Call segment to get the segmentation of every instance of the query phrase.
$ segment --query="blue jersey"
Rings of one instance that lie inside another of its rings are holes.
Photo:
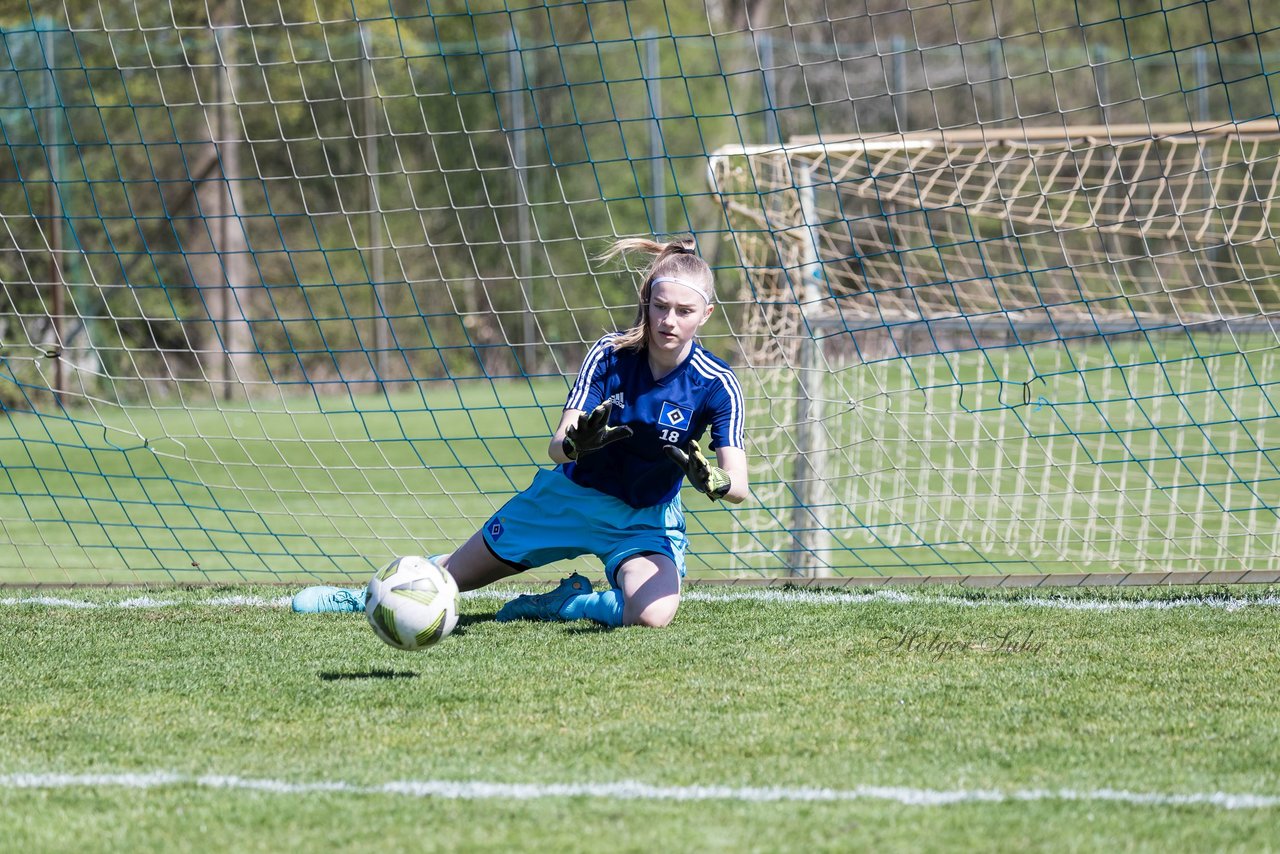
[[[699,439],[710,426],[712,449],[723,447],[745,448],[743,430],[745,411],[741,389],[731,368],[695,341],[687,358],[660,380],[653,379],[646,350],[614,350],[615,333],[599,339],[586,356],[580,373],[567,398],[565,408],[589,412],[608,398],[613,402],[610,425],[631,427],[633,435],[560,467],[576,483],[611,495],[638,509],[670,501],[679,493],[684,472],[663,453],[664,445],[684,446],[689,439]]]

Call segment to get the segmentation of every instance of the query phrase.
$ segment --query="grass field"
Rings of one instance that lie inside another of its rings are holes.
[[[9,850],[522,850],[573,851],[1270,850],[1280,849],[1280,720],[1275,711],[1277,591],[1272,589],[1080,591],[1058,595],[950,589],[831,594],[693,589],[670,629],[602,631],[591,624],[496,624],[490,618],[509,589],[466,597],[459,631],[428,654],[406,654],[380,645],[360,615],[294,615],[282,607],[280,586],[219,589],[0,590],[0,837]]]

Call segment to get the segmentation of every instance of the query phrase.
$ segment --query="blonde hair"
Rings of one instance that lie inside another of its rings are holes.
[[[646,238],[627,238],[616,241],[606,252],[599,256],[598,260],[608,260],[615,257],[636,254],[647,254],[655,256],[643,273],[644,277],[639,293],[636,318],[632,326],[617,336],[614,341],[615,349],[641,350],[647,346],[649,334],[649,303],[655,279],[670,278],[701,292],[709,305],[715,301],[714,279],[709,266],[697,253],[696,241],[690,236],[683,236],[664,244]]]

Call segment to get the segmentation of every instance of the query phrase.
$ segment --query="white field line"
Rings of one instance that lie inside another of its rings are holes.
[[[142,596],[114,602],[96,602],[43,595],[19,597],[0,597],[0,606],[28,606],[32,605],[78,609],[143,609],[185,606],[236,606],[281,608],[290,606],[291,596],[283,596],[269,599],[251,596],[228,596],[203,599],[169,600]]]
[[[823,604],[906,603],[950,605],[962,607],[1028,607],[1064,610],[1100,611],[1165,610],[1188,607],[1202,607],[1232,611],[1247,607],[1280,607],[1280,596],[1266,596],[1254,598],[1215,596],[1193,596],[1164,599],[1124,599],[1030,596],[1019,596],[1015,598],[972,598],[950,595],[908,593],[896,590],[885,590],[862,593],[831,591],[789,591],[768,589],[716,592],[690,591],[682,597],[690,601],[726,602],[743,600],[761,602]]]
[[[887,801],[909,806],[941,806],[969,803],[1009,803],[1043,801],[1110,802],[1141,806],[1204,806],[1227,810],[1280,808],[1280,796],[1239,793],[1161,793],[1108,789],[974,789],[942,790],[879,786],[859,786],[847,789],[802,787],[659,786],[633,781],[609,783],[507,783],[439,780],[399,781],[370,786],[337,781],[300,782],[221,775],[191,776],[167,772],[107,774],[13,774],[0,776],[0,789],[122,788],[140,790],[185,786],[208,789],[237,790],[292,795],[335,793],[353,795],[388,795],[459,800],[583,798],[610,800],[770,802],[822,802]]]
[[[682,594],[686,601],[716,604],[741,601],[841,606],[879,603],[943,605],[972,608],[1036,608],[1073,611],[1129,611],[1204,608],[1231,611],[1254,607],[1280,608],[1280,596],[1271,595],[1252,598],[1217,596],[1191,596],[1166,599],[1125,599],[1029,596],[1006,598],[969,598],[960,596],[910,593],[897,590],[881,590],[861,593],[838,591],[735,590],[709,591],[694,589]],[[0,607],[39,606],[79,609],[136,609],[201,606],[227,606],[287,608],[292,598],[288,595],[271,598],[251,596],[226,596],[203,599],[163,599],[144,596],[112,602],[100,602],[44,595],[0,597]],[[514,591],[481,590],[462,594],[467,598],[505,601],[515,595]]]

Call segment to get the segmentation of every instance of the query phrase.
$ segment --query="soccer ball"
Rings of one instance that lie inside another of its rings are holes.
[[[459,592],[455,581],[449,574],[425,557],[409,556],[398,558],[376,573],[368,584],[365,613],[376,635],[387,644],[399,649],[411,651],[426,649],[449,635],[457,623],[457,603]]]

